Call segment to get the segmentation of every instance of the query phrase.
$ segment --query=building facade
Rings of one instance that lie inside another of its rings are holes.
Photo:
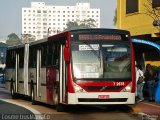
[[[152,26],[154,25],[153,24],[154,20],[156,20],[156,14],[160,16],[160,12],[154,14],[152,11],[152,13],[150,12],[156,8],[160,7],[160,1],[158,0],[117,0],[117,28],[129,30],[131,33],[131,35],[135,37],[149,39],[154,41],[155,40],[159,39],[160,35],[159,27]],[[160,18],[157,18],[157,20],[160,19]]]
[[[160,20],[160,0],[117,0],[117,28],[122,29],[129,30],[131,34],[132,38],[140,39],[144,40],[148,40],[159,44],[160,42],[160,26],[155,26],[152,24],[156,21]],[[142,44],[139,47],[137,43],[138,48],[134,51],[136,51],[137,59],[139,59],[143,54],[143,59],[144,59],[146,64],[149,63],[153,65],[160,66],[160,55],[158,51],[153,48],[149,48],[145,51],[141,51],[147,46]]]
[[[90,7],[90,3],[78,3],[74,6],[53,6],[47,5],[43,2],[31,2],[31,8],[22,8],[22,34],[30,34],[34,36],[35,36],[36,40],[44,38],[50,35],[53,35],[63,31],[66,29],[66,25],[69,21],[73,22],[76,21],[80,21],[91,18],[95,20],[96,22],[96,27],[100,27],[100,9],[95,9]]]

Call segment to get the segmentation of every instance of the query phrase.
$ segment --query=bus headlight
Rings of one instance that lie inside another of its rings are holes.
[[[74,88],[75,92],[87,92],[85,90],[76,84],[74,82]]]
[[[131,83],[129,84],[123,89],[122,90],[121,92],[131,92]]]

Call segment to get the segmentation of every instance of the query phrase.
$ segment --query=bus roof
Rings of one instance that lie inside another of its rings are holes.
[[[96,32],[97,33],[104,33],[102,32],[106,33],[110,33],[123,34],[129,34],[129,31],[120,29],[114,29],[100,28],[91,28],[87,29],[82,29],[72,30],[69,32],[74,33],[82,33],[87,32],[92,33]]]
[[[19,45],[9,46],[8,47],[9,50],[14,49],[22,48],[26,45],[24,44],[17,44]]]
[[[118,34],[129,34],[129,31],[125,30],[118,29],[114,29],[100,28],[90,28],[86,29],[80,29],[65,31],[61,33],[51,36],[50,36],[47,38],[42,39],[40,40],[34,41],[29,43],[30,46],[39,44],[45,42],[49,40],[59,39],[65,37],[66,37],[70,34],[81,33],[106,33],[111,34],[109,33],[115,34],[113,33]],[[10,46],[9,45],[8,49],[15,49],[22,48],[26,45],[24,44],[18,44],[20,45]]]
[[[42,43],[48,41],[48,40],[49,39],[45,38],[43,39],[42,39],[35,41],[29,43],[30,46]]]
[[[124,34],[129,35],[129,31],[120,29],[114,29],[100,28],[89,28],[87,29],[79,29],[73,30],[65,31],[61,33],[51,36],[48,37],[48,40],[59,39],[60,39],[61,36],[62,38],[68,36],[70,34],[80,33],[78,34],[83,33],[101,33],[116,34]]]

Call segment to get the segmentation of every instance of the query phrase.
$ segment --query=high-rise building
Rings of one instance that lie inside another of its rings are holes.
[[[87,19],[94,19],[96,22],[96,27],[99,28],[100,26],[100,9],[94,9],[90,7],[90,3],[77,3],[76,6],[53,6],[47,5],[43,2],[31,2],[31,8],[25,8],[27,7],[22,8],[22,34],[30,34],[34,36],[35,36],[36,40],[44,38],[50,35],[53,35],[63,31],[67,28],[66,27],[67,22],[72,21],[70,22],[78,21],[76,22],[81,21]]]

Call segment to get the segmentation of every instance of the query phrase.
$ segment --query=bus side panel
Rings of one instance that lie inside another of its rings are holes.
[[[14,89],[15,87],[15,86],[16,73],[15,69],[10,68],[10,69],[7,68],[5,72],[6,80],[6,89],[9,90],[10,90],[11,86],[10,87],[11,83],[11,79],[13,79],[14,83],[13,86],[14,84]]]
[[[47,68],[46,71],[46,83],[47,87],[46,85],[46,91],[47,103],[52,103],[53,101],[53,90],[56,84],[56,68]]]
[[[18,93],[25,95],[23,94],[25,94],[24,91],[24,69],[23,68],[19,68],[18,71],[18,77],[17,75],[18,79]]]
[[[40,79],[41,83],[41,90],[40,88],[41,97],[40,101],[45,102],[47,101],[46,94],[46,84],[47,86],[46,81],[46,68],[41,68],[41,72],[40,70],[41,74],[40,72],[41,76],[40,77],[41,81]]]

